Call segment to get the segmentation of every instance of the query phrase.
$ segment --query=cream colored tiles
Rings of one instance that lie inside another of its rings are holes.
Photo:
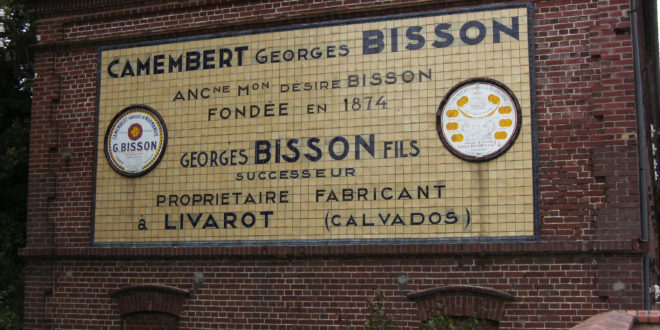
[[[431,239],[532,236],[534,227],[531,112],[528,25],[525,7],[357,23],[108,49],[101,51],[99,119],[99,141],[103,141],[113,116],[130,105],[144,104],[158,111],[169,129],[165,156],[152,172],[137,178],[123,177],[109,167],[102,142],[98,146],[94,243],[136,243],[322,240]],[[438,109],[447,92],[461,81],[485,76],[509,87],[521,105],[522,117],[520,133],[511,148],[497,159],[478,163],[463,161],[450,153],[440,139],[436,125]]]

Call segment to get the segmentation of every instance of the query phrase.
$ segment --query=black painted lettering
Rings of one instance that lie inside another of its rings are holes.
[[[377,30],[371,30],[367,31],[363,31],[363,55],[373,54],[377,54],[383,51],[385,46],[384,43],[384,35],[381,31]]]

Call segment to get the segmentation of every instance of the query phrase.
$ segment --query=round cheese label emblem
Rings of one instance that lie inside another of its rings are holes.
[[[129,127],[128,134],[129,139],[133,140],[134,141],[139,139],[142,135],[142,126],[138,123],[134,123]]]
[[[161,116],[152,108],[143,105],[129,106],[117,114],[111,122],[105,134],[105,153],[110,166],[117,172],[125,176],[131,177],[144,175],[156,166],[164,154],[167,142],[167,132],[165,124]]]
[[[438,110],[436,121],[436,127],[441,140],[450,152],[459,158],[470,161],[486,161],[496,158],[508,150],[515,140],[520,130],[521,118],[521,112],[519,104],[513,93],[503,84],[491,79],[483,78],[475,78],[460,83],[452,88],[444,98]]]

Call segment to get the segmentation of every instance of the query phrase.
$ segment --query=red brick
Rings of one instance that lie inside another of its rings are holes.
[[[614,309],[641,309],[642,257],[648,250],[656,260],[657,242],[645,247],[637,243],[640,235],[635,106],[631,34],[616,34],[614,29],[629,28],[628,0],[597,0],[533,1],[535,54],[533,58],[538,132],[539,241],[440,244],[315,246],[221,247],[89,247],[94,176],[97,46],[221,32],[233,29],[278,26],[348,18],[376,16],[492,4],[488,1],[390,1],[153,1],[65,0],[61,1],[35,1],[34,10],[40,42],[36,47],[34,94],[31,126],[28,228],[26,257],[25,322],[26,328],[120,328],[119,303],[110,293],[125,287],[147,284],[167,285],[191,292],[176,320],[181,328],[312,327],[363,326],[369,302],[375,290],[386,293],[387,307],[399,327],[414,328],[419,324],[419,308],[404,294],[451,285],[482,286],[512,293],[514,300],[503,304],[502,329],[568,328],[598,313]],[[468,313],[482,302],[475,298],[455,297],[456,313]],[[193,289],[192,279],[196,272],[204,273],[204,284]],[[403,273],[411,279],[405,290],[400,288],[396,278]],[[172,301],[163,301],[159,308],[166,310]],[[70,153],[68,168],[61,154]],[[138,316],[129,322],[148,324]],[[620,281],[625,290],[614,289]],[[173,320],[164,316],[161,325]]]

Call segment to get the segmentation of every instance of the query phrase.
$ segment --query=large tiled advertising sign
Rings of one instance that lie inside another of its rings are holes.
[[[326,23],[100,48],[98,67],[98,140],[93,232],[93,244],[312,244],[463,241],[489,239],[525,239],[534,237],[536,220],[534,167],[533,94],[530,70],[530,8],[524,5],[463,10]]]

